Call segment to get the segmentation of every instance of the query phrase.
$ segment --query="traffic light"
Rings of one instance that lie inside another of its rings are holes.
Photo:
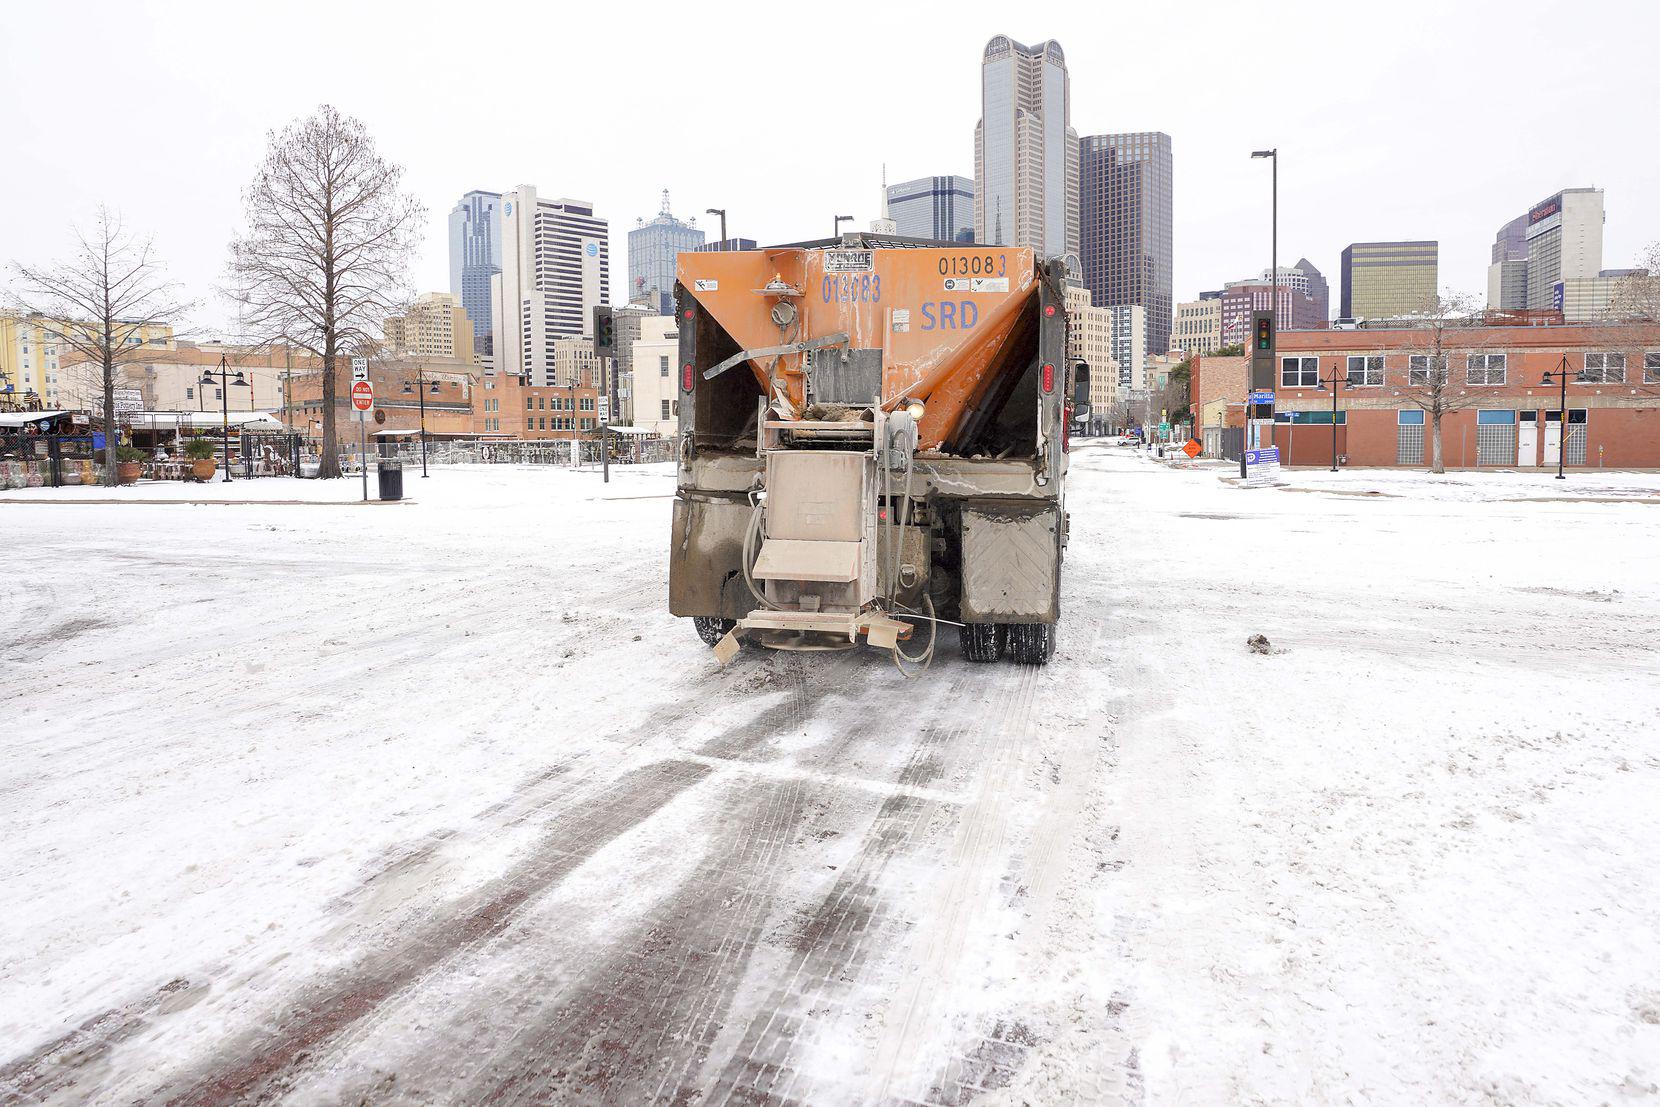
[[[615,338],[615,321],[612,307],[607,305],[598,305],[593,308],[593,334],[595,355],[601,357],[610,357],[614,356]]]
[[[1276,340],[1274,311],[1266,309],[1252,310],[1251,321],[1251,342],[1249,350],[1249,383],[1251,391],[1272,391],[1275,386],[1275,362]]]

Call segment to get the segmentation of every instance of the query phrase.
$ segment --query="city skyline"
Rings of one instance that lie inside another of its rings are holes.
[[[388,25],[370,12],[333,12],[333,17],[386,43],[385,57],[424,71],[421,84],[390,81],[390,60],[340,68],[297,47],[305,3],[262,40],[285,59],[291,78],[226,98],[213,93],[219,79],[200,67],[175,66],[122,93],[132,109],[177,121],[165,142],[108,161],[83,144],[51,143],[60,130],[86,131],[107,102],[98,85],[51,81],[48,55],[27,46],[51,38],[51,13],[23,10],[1,50],[0,80],[22,104],[49,81],[56,110],[20,113],[16,143],[56,151],[53,172],[0,177],[0,204],[32,215],[9,226],[8,255],[21,261],[54,257],[102,201],[154,239],[171,276],[199,301],[200,330],[228,329],[234,314],[213,296],[266,133],[328,101],[365,122],[384,155],[407,166],[406,184],[428,207],[424,247],[410,283],[417,292],[449,288],[445,216],[461,194],[525,179],[590,199],[612,219],[610,250],[622,259],[627,227],[656,210],[659,190],[668,185],[688,213],[727,207],[728,233],[770,244],[815,236],[832,214],[853,214],[859,227],[875,216],[883,162],[891,182],[972,169],[981,55],[990,36],[1059,41],[1067,52],[1074,126],[1103,131],[1163,130],[1182,148],[1175,189],[1173,293],[1181,301],[1269,264],[1268,167],[1248,160],[1252,147],[1280,149],[1280,257],[1307,256],[1330,274],[1350,241],[1439,240],[1442,284],[1480,296],[1496,227],[1542,198],[1573,187],[1600,187],[1608,198],[1603,266],[1629,267],[1660,230],[1644,213],[1655,209],[1660,153],[1621,139],[1616,122],[1575,110],[1575,99],[1622,103],[1641,96],[1641,34],[1599,35],[1610,20],[1633,32],[1660,24],[1654,12],[1634,5],[1592,2],[1559,28],[1553,44],[1564,71],[1575,71],[1576,97],[1544,103],[1522,134],[1500,127],[1475,135],[1447,125],[1438,103],[1482,96],[1481,83],[1456,44],[1477,37],[1495,51],[1525,46],[1526,12],[1502,24],[1425,5],[1440,31],[1432,42],[1400,21],[1380,25],[1326,9],[1296,30],[1301,52],[1337,52],[1364,40],[1371,64],[1347,81],[1277,112],[1270,126],[1218,109],[1235,91],[1230,66],[1241,50],[1278,53],[1248,14],[1223,5],[1184,5],[1176,17],[1203,19],[1207,34],[1183,33],[1183,95],[1171,95],[1164,62],[1112,47],[1099,32],[1108,26],[1156,44],[1174,25],[1151,13],[1019,19],[989,5],[971,6],[946,27],[907,12],[883,10],[887,34],[910,43],[909,64],[899,73],[875,58],[841,61],[849,78],[884,90],[893,104],[927,89],[934,106],[925,121],[901,112],[814,103],[796,124],[816,141],[849,143],[833,168],[780,194],[737,168],[754,150],[739,112],[682,129],[666,125],[658,102],[619,96],[621,74],[601,58],[576,58],[555,82],[599,88],[601,110],[564,115],[557,133],[527,107],[476,115],[470,81],[412,21]],[[221,54],[241,31],[188,5],[140,15],[119,4],[96,5],[90,44],[160,55]],[[763,27],[744,27],[745,50],[786,54],[807,63],[831,57],[831,47]],[[528,43],[503,47],[504,83],[515,95],[541,84]],[[1408,57],[1444,76],[1434,94],[1390,82]],[[740,102],[746,86],[737,74],[707,74],[730,104]],[[637,44],[643,66],[680,56],[681,45]],[[181,183],[175,164],[182,150],[214,149]],[[468,138],[462,145],[430,143],[435,127],[452,121]],[[602,35],[603,19],[578,14],[573,30]],[[1424,159],[1438,164],[1436,174],[1413,174],[1405,167]]]

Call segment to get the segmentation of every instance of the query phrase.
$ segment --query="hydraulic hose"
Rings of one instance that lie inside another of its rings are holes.
[[[750,522],[745,532],[742,548],[742,564],[744,580],[753,597],[765,608],[777,610],[777,605],[770,601],[757,586],[752,575],[753,565],[758,556],[757,541],[762,528],[764,503],[756,499]]]
[[[914,656],[906,654],[896,641],[893,651],[893,655],[896,666],[907,679],[914,679],[920,676],[931,664],[937,640],[937,623],[934,606],[930,593],[924,590],[922,598],[929,624],[929,637],[927,646],[921,654]],[[917,667],[910,669],[905,668],[907,663]]]

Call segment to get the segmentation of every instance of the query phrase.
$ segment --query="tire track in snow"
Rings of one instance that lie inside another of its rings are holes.
[[[278,1015],[270,1032],[246,1037],[206,1063],[196,1077],[173,1084],[161,1096],[178,1107],[277,1097],[321,1052],[383,1004],[466,951],[497,938],[527,905],[547,892],[596,851],[708,776],[710,769],[693,763],[665,761],[620,778],[612,789],[588,802],[511,871],[468,896],[449,914],[391,944],[362,954],[349,971],[309,988]]]

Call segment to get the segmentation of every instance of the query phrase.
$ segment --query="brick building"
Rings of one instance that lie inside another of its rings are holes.
[[[423,396],[417,390],[417,380],[424,386],[425,427],[429,438],[467,437],[475,433],[473,375],[462,363],[446,360],[420,363],[374,359],[370,362],[368,378],[374,389],[375,407],[386,419],[370,425],[369,432],[420,431]],[[323,413],[323,377],[321,369],[303,373],[296,371],[291,378],[286,417],[292,429],[314,444],[321,441]],[[337,358],[335,414],[337,439],[355,450],[360,431],[350,401],[352,378],[350,357]]]
[[[1563,431],[1559,384],[1542,376],[1567,364],[1566,464],[1577,467],[1660,468],[1660,324],[1571,324],[1554,326],[1479,326],[1448,333],[1445,343],[1450,398],[1460,407],[1442,419],[1443,461],[1448,468],[1555,466]],[[1431,416],[1413,401],[1430,366],[1429,330],[1422,328],[1371,329],[1281,332],[1279,336],[1274,438],[1287,464],[1327,464],[1334,434],[1331,394],[1316,383],[1337,373],[1348,382],[1339,390],[1335,429],[1338,452],[1355,466],[1422,466],[1430,463]],[[1223,377],[1234,392],[1243,390],[1243,375],[1233,366],[1210,365],[1227,359],[1199,358],[1194,369],[1196,408],[1225,410],[1243,396],[1220,394]]]

